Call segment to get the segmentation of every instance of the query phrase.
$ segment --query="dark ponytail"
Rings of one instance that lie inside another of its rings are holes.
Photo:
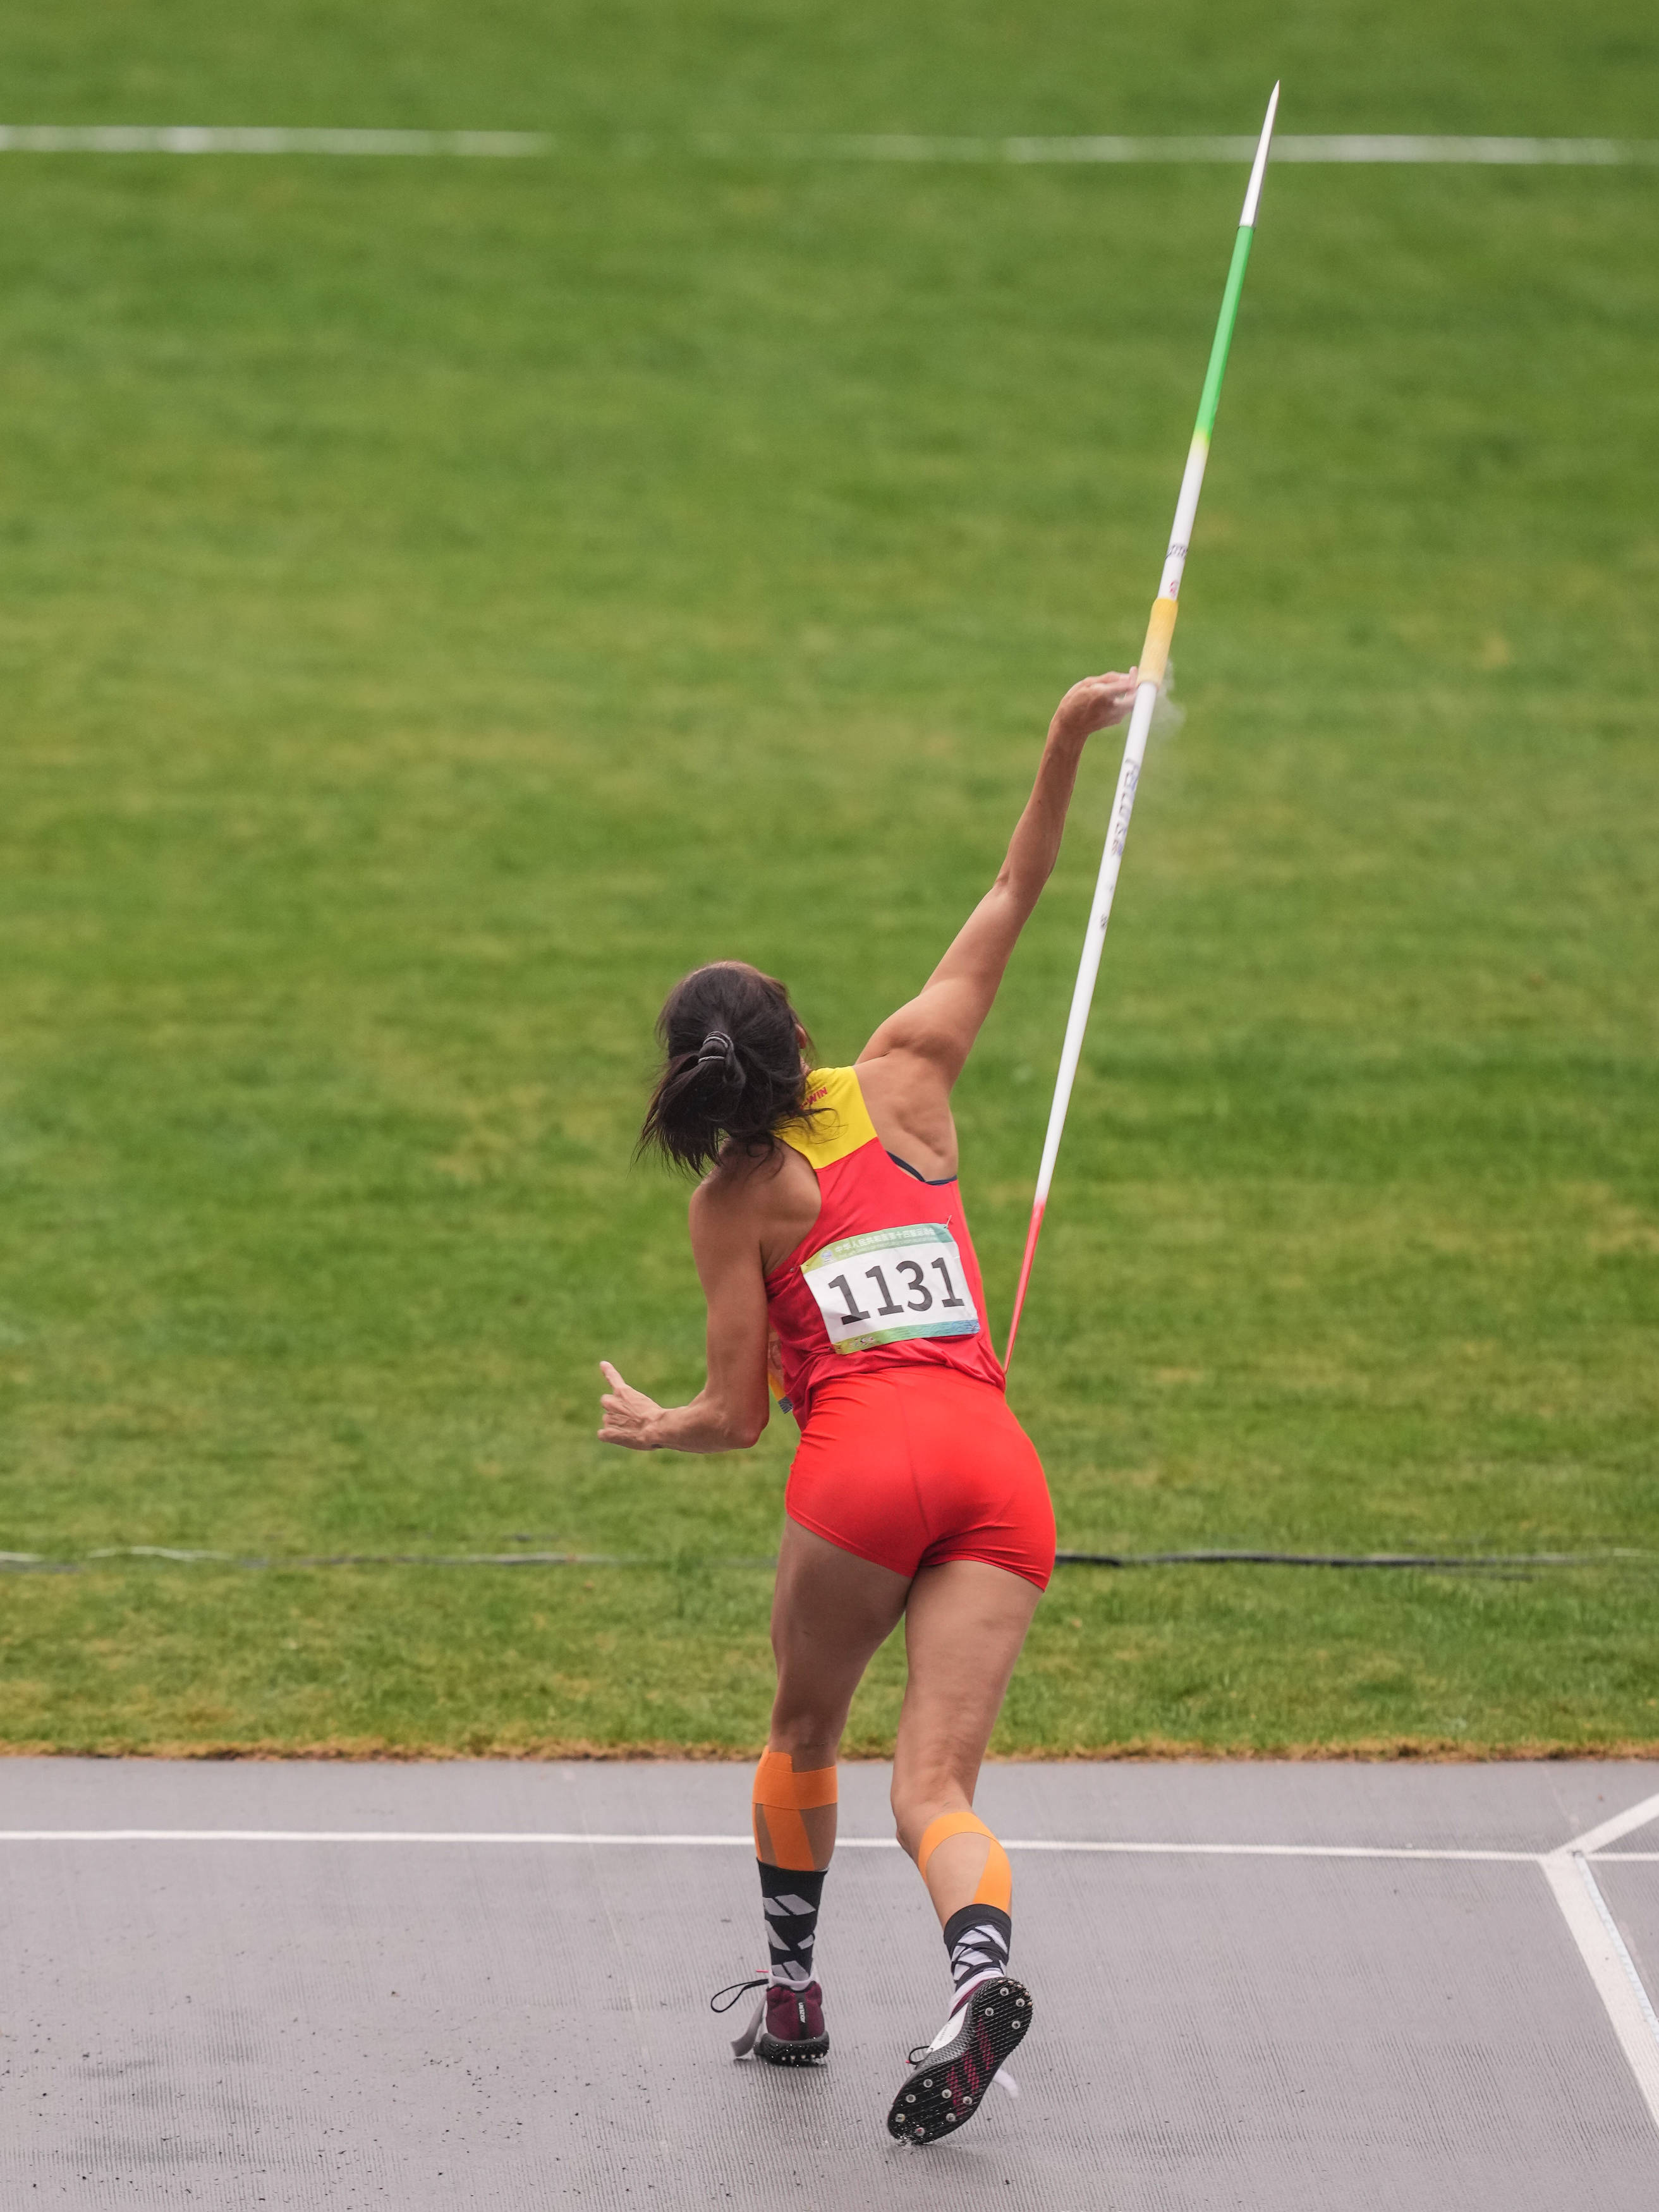
[[[649,1103],[640,1139],[640,1151],[655,1150],[676,1164],[699,1172],[715,1163],[728,1145],[755,1157],[773,1150],[778,1128],[804,1117],[805,1078],[797,1019],[784,986],[745,963],[715,963],[685,975],[668,996],[656,1025],[665,1060]]]

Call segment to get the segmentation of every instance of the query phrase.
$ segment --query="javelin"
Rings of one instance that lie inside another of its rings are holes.
[[[1111,817],[1066,1027],[1010,1327],[1005,1368],[1012,1357],[1085,1030],[1152,718],[1166,668],[1178,607],[1178,597],[1249,257],[1279,94],[1275,83],[1251,170],[1157,599],[1153,604],[1139,665],[1139,678]]]

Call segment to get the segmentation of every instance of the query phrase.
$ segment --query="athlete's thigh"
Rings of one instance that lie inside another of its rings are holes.
[[[896,1749],[894,1790],[896,1801],[954,1782],[971,1799],[975,1780],[1041,1593],[1027,1578],[981,1561],[958,1559],[923,1569],[912,1583],[906,1613],[908,1678]]]
[[[907,1577],[849,1553],[786,1519],[781,1547],[772,1614],[772,1639],[778,1668],[780,1709],[843,1715],[870,1659],[898,1622],[910,1586]]]

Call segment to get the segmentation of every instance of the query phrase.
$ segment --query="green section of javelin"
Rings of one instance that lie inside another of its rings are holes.
[[[1237,318],[1254,234],[1254,226],[1241,226],[1237,235],[1197,416],[1196,432],[1207,439],[1211,436],[1218,410],[1231,343]]]

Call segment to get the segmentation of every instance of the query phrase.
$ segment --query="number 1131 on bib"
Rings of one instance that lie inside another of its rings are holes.
[[[836,1351],[850,1353],[901,1340],[976,1334],[981,1326],[958,1246],[945,1224],[923,1223],[887,1229],[841,1240],[821,1251],[801,1269]]]

